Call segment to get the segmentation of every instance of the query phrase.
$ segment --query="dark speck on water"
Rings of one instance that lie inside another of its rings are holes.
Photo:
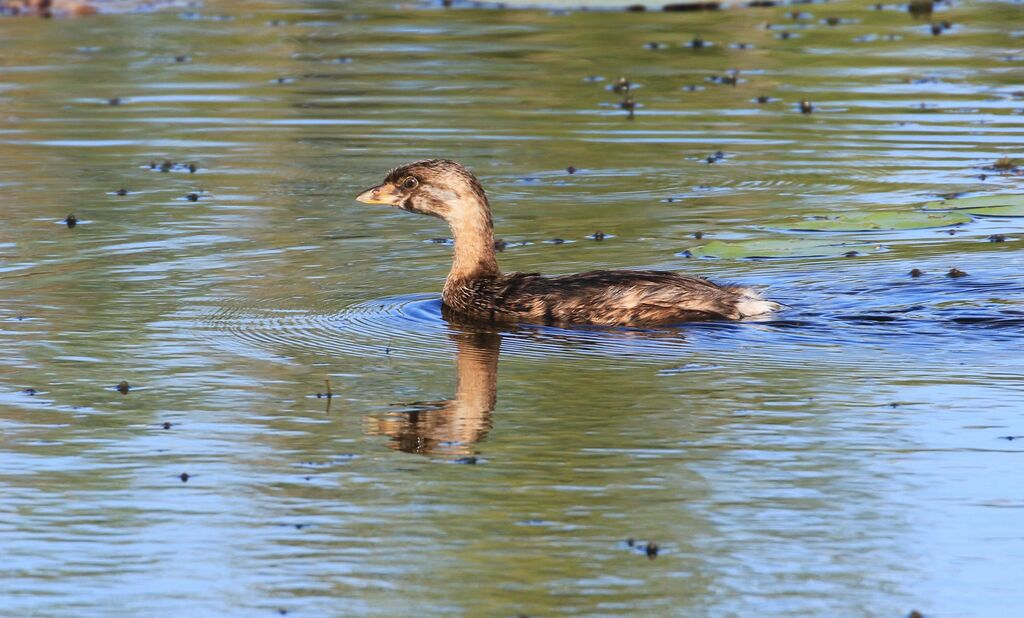
[[[592,236],[593,240],[598,241],[603,241],[605,237],[605,233],[602,231],[596,231]]]
[[[178,478],[184,483],[188,481],[191,477],[187,472],[182,472],[179,476]]]
[[[122,394],[126,394],[130,391],[131,387],[127,381],[122,381],[114,388]]]
[[[921,277],[924,273],[923,271],[917,268],[913,268],[909,273],[910,277],[916,278]]]
[[[933,12],[934,8],[934,4],[933,0],[911,0],[908,5],[908,10],[913,18],[929,17]],[[882,7],[884,5],[877,5],[878,7]]]
[[[172,427],[172,423],[170,422],[166,422],[162,423],[162,428],[166,430],[171,428]]]
[[[109,105],[114,106],[118,105],[121,103],[121,99],[119,97],[109,98],[108,103]]]
[[[966,276],[967,274],[966,272],[955,267],[950,269],[947,275],[952,278],[958,278]]]
[[[456,459],[452,462],[456,464],[470,465],[474,465],[478,463],[477,457],[473,456],[466,457],[462,457]]]
[[[36,389],[32,388],[27,388],[22,391],[22,394],[30,396],[34,396],[36,395],[38,391]]]
[[[635,540],[632,538],[628,538],[626,541],[626,545],[631,548],[635,546]]]
[[[757,103],[761,104],[765,104],[769,102],[770,98],[765,95],[761,95],[756,98]]]
[[[71,212],[64,220],[64,222],[68,228],[73,228],[77,225],[78,221],[77,217]]]
[[[552,238],[550,242],[553,244],[563,244],[567,241],[561,238]]]
[[[649,541],[645,548],[645,553],[648,558],[652,560],[657,557],[659,552],[659,548],[657,544]]]
[[[567,173],[571,175],[576,173],[577,169],[576,167],[572,166],[568,166],[566,169]]]
[[[701,239],[705,236],[703,231],[698,231],[693,233],[693,237],[696,239]]]
[[[189,193],[186,197],[188,201],[195,202],[199,200],[199,195],[196,193]]]
[[[932,23],[930,27],[932,33],[935,37],[941,34],[943,30],[941,23]]]
[[[1004,234],[994,234],[990,236],[989,235],[988,240],[995,243],[1005,242],[1006,238]]]
[[[802,114],[809,114],[813,112],[814,106],[810,101],[805,99],[800,101],[799,108]]]
[[[499,238],[494,241],[494,246],[496,251],[503,252],[506,248],[508,243],[503,239]]]
[[[121,188],[116,191],[116,195],[121,196],[126,196],[128,193],[127,189]]]

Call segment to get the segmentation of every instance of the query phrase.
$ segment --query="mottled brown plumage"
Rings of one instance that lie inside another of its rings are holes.
[[[389,172],[383,183],[360,194],[356,199],[365,203],[391,205],[408,211],[442,218],[450,225],[455,242],[453,265],[444,287],[442,301],[448,310],[485,320],[610,325],[645,325],[701,319],[737,319],[770,313],[779,308],[778,304],[765,300],[748,288],[718,285],[706,279],[662,271],[604,270],[552,277],[522,273],[502,274],[495,258],[492,218],[487,197],[478,180],[460,164],[447,160],[426,160],[404,165]]]

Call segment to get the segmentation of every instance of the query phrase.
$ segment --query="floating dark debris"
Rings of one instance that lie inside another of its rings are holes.
[[[711,10],[718,10],[722,5],[718,2],[695,2],[691,3],[672,3],[663,5],[662,10],[666,12],[685,12]]]
[[[167,430],[171,429],[172,425],[172,423],[170,422],[165,422],[163,423],[162,424],[162,428],[166,430]]]
[[[194,163],[190,163],[176,162],[170,159],[166,159],[162,161],[151,160],[148,164],[148,169],[165,173],[174,171],[177,172],[185,172],[194,173],[198,170],[198,166]]]
[[[122,394],[127,394],[130,390],[131,387],[127,381],[122,381],[114,388]]]
[[[316,397],[319,399],[321,398],[332,399],[334,395],[330,385],[329,379],[325,379],[326,392],[322,393],[316,393]]]
[[[857,257],[861,254],[857,251],[849,251],[845,253],[844,252],[843,257],[848,258]]]
[[[560,244],[564,244],[566,242],[564,239],[560,238],[553,238],[549,241],[553,244],[560,245]]]
[[[737,70],[731,70],[726,75],[718,76],[712,76],[707,78],[707,81],[714,83],[725,85],[736,86],[741,81],[738,76],[740,72]]]
[[[982,170],[990,171],[1003,172],[1003,173],[1016,171],[1018,167],[1016,162],[1007,156],[1004,156],[999,159],[988,166],[983,167]]]
[[[650,541],[645,548],[645,553],[648,558],[652,560],[657,557],[659,552],[659,548],[657,544]]]
[[[73,228],[77,225],[78,221],[75,215],[71,212],[63,221],[68,228]]]
[[[951,268],[947,275],[952,278],[958,278],[962,277],[967,276],[966,272],[955,267]]]
[[[115,97],[108,100],[108,104],[111,106],[116,106],[120,104],[121,103],[121,99],[119,97]]]
[[[930,17],[934,9],[934,4],[933,0],[912,0],[908,5],[908,11],[914,19]]]
[[[469,465],[474,465],[478,463],[477,457],[473,456],[469,456],[467,457],[463,457],[455,459],[452,463],[456,464]]]
[[[185,55],[179,55],[175,57],[175,62],[180,63],[184,63],[189,61],[189,57]]]
[[[191,477],[187,472],[182,472],[179,476],[178,478],[184,483],[188,481]]]

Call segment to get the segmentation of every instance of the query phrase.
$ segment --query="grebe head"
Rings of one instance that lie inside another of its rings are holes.
[[[439,217],[453,223],[470,216],[479,215],[481,208],[489,215],[489,205],[483,188],[473,174],[463,166],[455,161],[440,159],[434,159],[414,162],[395,168],[388,173],[383,183],[363,192],[356,197],[358,201],[369,204],[385,204],[411,212]]]

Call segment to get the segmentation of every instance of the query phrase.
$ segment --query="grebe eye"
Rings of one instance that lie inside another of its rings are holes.
[[[402,185],[404,189],[409,190],[413,189],[417,187],[418,183],[417,179],[413,177],[409,177],[404,180],[403,185]]]

